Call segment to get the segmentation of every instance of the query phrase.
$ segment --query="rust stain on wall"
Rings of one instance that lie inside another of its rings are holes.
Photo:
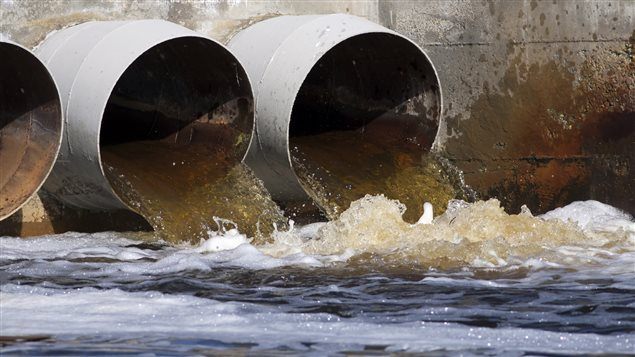
[[[635,190],[635,159],[635,66],[632,56],[632,43],[627,43],[620,50],[589,53],[581,64],[561,60],[542,63],[525,63],[525,48],[520,48],[512,59],[502,80],[494,86],[486,83],[482,93],[468,109],[469,118],[458,117],[448,118],[448,130],[462,133],[448,140],[445,153],[465,174],[466,181],[484,197],[499,197],[510,212],[517,212],[522,204],[527,204],[532,211],[540,213],[576,200],[595,199],[611,204],[631,212],[635,211],[633,195],[623,194]],[[574,58],[563,45],[559,50],[561,58]]]

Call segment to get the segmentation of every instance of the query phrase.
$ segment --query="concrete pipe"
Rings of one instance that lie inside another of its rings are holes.
[[[65,203],[88,210],[131,209],[130,198],[122,199],[122,193],[114,189],[112,179],[107,174],[104,153],[114,147],[121,147],[120,153],[136,171],[131,176],[148,174],[148,185],[159,185],[157,176],[165,169],[149,161],[170,159],[170,166],[183,163],[170,157],[167,150],[180,151],[187,156],[192,145],[203,145],[214,150],[221,150],[239,162],[246,156],[253,129],[253,95],[248,77],[238,60],[223,46],[217,42],[178,25],[161,20],[88,22],[53,33],[39,46],[37,53],[50,68],[59,86],[66,113],[66,128],[59,159],[44,188]],[[175,187],[184,185],[172,176],[165,185]],[[155,148],[155,142],[165,142],[170,147]]]
[[[307,201],[307,181],[337,181],[344,186],[340,192],[313,192],[308,194],[315,200],[315,195],[346,195],[347,189],[354,193],[343,200],[341,208],[365,193],[382,193],[385,188],[373,186],[373,182],[385,181],[400,166],[409,166],[430,150],[437,133],[441,107],[441,90],[435,69],[423,50],[406,37],[365,19],[343,14],[313,16],[285,16],[262,21],[238,33],[227,45],[244,64],[254,84],[256,99],[256,138],[245,161],[264,182],[274,198],[284,202]],[[316,171],[301,173],[304,160],[317,163],[324,175]]]
[[[63,126],[62,107],[58,90],[53,78],[43,63],[28,50],[17,44],[0,39],[0,210],[0,221],[21,208],[40,187],[46,179],[54,164],[60,147]]]

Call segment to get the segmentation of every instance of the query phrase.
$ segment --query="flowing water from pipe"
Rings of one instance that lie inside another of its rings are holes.
[[[129,206],[146,218],[160,238],[175,243],[187,241],[196,243],[209,236],[209,232],[237,228],[259,241],[267,239],[273,231],[275,225],[285,227],[286,220],[281,211],[263,186],[260,180],[256,178],[248,167],[215,147],[213,143],[181,146],[160,141],[145,141],[106,146],[101,149],[106,174],[118,196]]]
[[[455,198],[468,199],[468,188],[460,183],[458,175],[451,171],[449,166],[432,153],[423,153],[421,145],[400,136],[390,137],[390,133],[373,132],[365,127],[354,131],[330,131],[322,134],[292,137],[291,142],[291,155],[296,174],[307,193],[324,212],[329,219],[336,219],[351,203],[367,194],[384,194],[403,203],[408,208],[404,214],[404,220],[413,223],[423,214],[422,203],[426,201],[432,203],[439,213],[443,213],[449,200]]]

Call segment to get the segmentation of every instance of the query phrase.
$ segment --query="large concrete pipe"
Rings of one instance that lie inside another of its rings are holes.
[[[441,107],[441,90],[435,69],[423,50],[406,37],[362,18],[343,14],[313,16],[285,16],[262,21],[238,33],[228,45],[244,64],[254,84],[256,97],[256,138],[246,160],[278,201],[295,203],[306,201],[311,179],[319,185],[328,181],[334,184],[327,188],[338,192],[310,192],[309,196],[339,196],[339,207],[322,207],[329,216],[335,216],[352,201],[368,193],[381,193],[397,186],[406,186],[411,183],[394,181],[396,171],[420,164],[421,157],[430,150],[437,133]],[[317,163],[311,172],[301,172],[305,161]],[[395,198],[408,201],[404,195],[394,194]],[[412,207],[413,216],[418,210]]]
[[[21,208],[45,181],[55,162],[61,144],[63,122],[62,115],[62,107],[58,90],[53,78],[43,63],[28,50],[17,44],[0,39],[0,221]]]
[[[120,209],[130,206],[130,200],[121,198],[122,193],[113,189],[113,184],[105,171],[103,156],[105,150],[114,146],[138,143],[143,144],[127,148],[123,155],[132,162],[127,164],[146,169],[151,185],[166,167],[152,166],[148,159],[167,160],[166,148],[153,150],[155,141],[168,142],[171,150],[183,152],[183,156],[189,155],[188,146],[203,145],[212,151],[219,150],[240,162],[247,152],[253,129],[253,97],[248,77],[238,60],[221,44],[181,26],[162,20],[89,22],[59,31],[49,36],[36,51],[50,68],[59,85],[66,113],[66,128],[59,160],[45,186],[48,191],[65,203],[82,208],[97,210]],[[170,158],[170,166],[178,167],[183,161]],[[183,182],[163,183],[173,187],[183,186]]]

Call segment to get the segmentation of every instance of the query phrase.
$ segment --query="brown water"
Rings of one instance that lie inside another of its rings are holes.
[[[237,227],[257,242],[266,240],[274,229],[274,223],[281,227],[286,226],[286,220],[278,207],[263,186],[248,167],[209,144],[200,143],[185,145],[170,144],[164,141],[142,141],[102,147],[102,158],[107,176],[118,196],[130,207],[146,218],[160,238],[173,243],[186,242],[196,243],[207,238],[209,230],[217,231]]]
[[[350,203],[368,194],[384,194],[391,199],[397,199],[407,207],[404,218],[407,222],[415,223],[424,211],[422,205],[425,201],[432,203],[438,214],[443,213],[449,200],[455,198],[467,198],[457,178],[437,156],[426,152],[419,143],[410,142],[403,136],[372,135],[370,131],[359,129],[354,131],[333,131],[316,135],[295,137],[291,139],[292,147],[291,152],[295,171],[303,187],[322,209],[329,219],[335,219],[349,207]]]

